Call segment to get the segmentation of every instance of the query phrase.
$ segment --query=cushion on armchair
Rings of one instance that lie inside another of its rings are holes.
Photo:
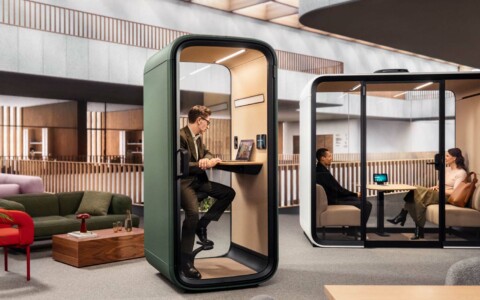
[[[98,216],[107,215],[108,210],[111,202],[112,197],[111,193],[91,191],[85,191],[81,202],[76,214],[83,213],[87,213],[93,216]]]
[[[13,184],[13,183],[11,184],[0,184],[0,198],[7,196],[18,194],[20,193],[20,186],[17,184]]]

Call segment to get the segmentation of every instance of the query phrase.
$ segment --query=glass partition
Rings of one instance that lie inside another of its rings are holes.
[[[315,217],[314,223],[315,231],[314,239],[319,243],[325,245],[354,245],[360,242],[362,201],[359,197],[360,193],[360,162],[361,136],[360,132],[361,98],[360,92],[361,82],[357,81],[347,81],[345,82],[323,82],[318,85],[315,104],[315,124],[313,128],[315,167],[316,192],[313,210]]]
[[[213,63],[181,62],[179,64],[179,74],[180,96],[179,100],[180,116],[180,129],[186,129],[189,123],[188,116],[190,110],[195,106],[205,106],[211,114],[208,119],[208,128],[200,134],[202,143],[214,157],[224,160],[231,160],[231,126],[232,122],[231,113],[231,78],[229,69],[224,66]],[[208,238],[214,241],[214,249],[199,252],[194,259],[217,257],[225,255],[229,251],[231,240],[231,207],[229,206],[217,222],[212,222],[207,226]],[[232,173],[215,168],[209,168],[206,172],[209,180],[231,188]],[[199,219],[203,217],[216,200],[206,194],[198,192],[200,198],[198,203]],[[185,223],[185,212],[182,207],[180,225]],[[192,250],[200,248],[200,245],[195,243]],[[202,278],[206,277],[204,273]],[[203,119],[203,123],[207,124]]]
[[[437,186],[438,175],[432,163],[435,154],[439,152],[440,138],[440,107],[439,84],[430,81],[406,82],[397,83],[366,83],[366,156],[367,198],[373,207],[372,214],[367,224],[367,238],[371,241],[439,241],[438,225],[430,224],[425,222],[425,212],[421,203],[414,199],[419,197],[416,192],[423,193],[423,189]],[[453,142],[453,131],[451,127],[445,132],[449,145]]]

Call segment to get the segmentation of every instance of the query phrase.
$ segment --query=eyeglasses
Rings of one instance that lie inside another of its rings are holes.
[[[207,122],[207,126],[211,126],[210,125],[211,122],[205,118],[203,117],[200,118],[204,120]]]

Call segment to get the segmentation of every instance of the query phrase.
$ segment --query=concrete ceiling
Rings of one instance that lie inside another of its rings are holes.
[[[365,41],[411,52],[475,68],[480,68],[480,40],[479,36],[480,24],[480,1],[476,0],[364,0],[348,1],[327,6],[320,4],[312,7],[312,1],[306,0],[300,0],[299,4],[300,12],[300,21],[303,25],[325,31]]]

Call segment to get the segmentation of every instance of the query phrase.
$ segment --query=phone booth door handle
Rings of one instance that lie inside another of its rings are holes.
[[[177,160],[179,164],[177,162],[177,179],[180,178],[184,178],[188,176],[189,174],[189,154],[187,150],[185,149],[178,149],[177,152]]]

